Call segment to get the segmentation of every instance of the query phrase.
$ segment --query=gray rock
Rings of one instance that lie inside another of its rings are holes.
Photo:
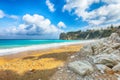
[[[117,37],[116,42],[120,43],[120,38],[118,38]]]
[[[112,33],[110,37],[108,38],[114,42],[118,42],[120,37],[119,36],[117,33]]]
[[[93,52],[90,45],[86,45],[88,46],[84,46],[81,50],[83,53],[88,54],[93,54]]]
[[[97,64],[96,66],[98,70],[102,73],[104,73],[105,69],[106,71],[107,66],[102,64]]]
[[[98,70],[102,73],[106,73],[104,72],[109,71],[113,70],[105,65],[101,64],[97,64],[96,66]]]
[[[93,55],[99,53],[99,48],[100,50],[103,46],[102,42],[100,42],[96,41],[95,43],[91,43],[91,44],[85,46],[81,49],[82,53],[88,54],[89,55]]]
[[[120,80],[120,75],[116,73],[115,74],[117,78],[117,80]]]
[[[113,67],[114,66],[120,62],[120,57],[118,55],[112,54],[99,54],[101,55],[97,55],[93,57],[94,63],[99,64],[103,64],[109,67]]]
[[[120,43],[116,43],[111,46],[113,49],[117,49],[120,48]]]
[[[118,64],[111,69],[114,69],[112,70],[116,72],[120,71],[120,63]]]
[[[91,64],[87,61],[74,61],[76,62],[72,62],[68,64],[68,68],[74,72],[80,74],[78,75],[84,76],[93,72],[93,68]]]
[[[111,48],[106,48],[105,51],[104,49],[102,53],[108,53],[109,54],[113,52],[114,50]]]
[[[120,50],[115,50],[111,53],[114,54],[120,55]]]

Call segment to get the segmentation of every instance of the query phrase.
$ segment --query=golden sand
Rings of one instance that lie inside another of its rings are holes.
[[[79,51],[82,46],[83,45],[68,45],[70,46],[65,46],[57,48],[51,49],[42,50],[30,51],[25,52],[13,55],[6,56],[0,57],[0,80],[49,80],[50,77],[57,71],[58,67],[63,66],[69,56]]]

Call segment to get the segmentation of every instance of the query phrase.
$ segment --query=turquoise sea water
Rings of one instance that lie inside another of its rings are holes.
[[[22,47],[34,45],[39,45],[48,44],[57,43],[70,42],[75,42],[78,40],[0,40],[0,49],[6,49],[11,48]]]

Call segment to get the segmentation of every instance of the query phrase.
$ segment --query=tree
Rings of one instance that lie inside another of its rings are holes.
[[[110,28],[113,29],[113,26],[112,23]]]
[[[119,24],[118,29],[120,29],[120,25]]]

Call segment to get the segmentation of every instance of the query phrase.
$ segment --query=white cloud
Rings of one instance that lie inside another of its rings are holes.
[[[15,15],[10,15],[7,17],[14,19],[18,19],[19,17]]]
[[[39,30],[43,32],[40,33],[54,33],[59,31],[59,29],[54,25],[50,23],[52,22],[48,19],[47,19],[40,15],[35,14],[32,16],[28,14],[27,14],[23,16],[23,20],[25,21],[27,25],[33,25],[32,29],[35,25],[35,28],[38,28],[35,30]]]
[[[21,24],[17,27],[10,28],[6,30],[6,33],[10,35],[19,36],[18,39],[19,37],[22,38],[20,37],[25,38],[29,38],[27,37],[32,38],[45,39],[58,38],[60,33],[63,31],[59,28],[56,27],[58,26],[53,25],[50,20],[41,15],[36,14],[32,15],[27,14],[23,16],[23,18],[24,24]]]
[[[120,23],[114,23],[112,24],[108,24],[96,26],[94,25],[95,26],[90,25],[82,27],[81,27],[78,29],[84,31],[89,30],[97,30],[106,29],[112,25],[115,27],[118,27],[120,24]]]
[[[66,25],[61,21],[56,25],[60,28],[66,28]]]
[[[103,0],[101,1],[105,2],[109,4],[110,3],[117,4],[115,3],[120,3],[120,0]]]
[[[1,9],[0,11],[0,18],[2,18],[6,15],[5,14]]]
[[[46,4],[51,12],[54,12],[55,11],[54,4],[49,1],[51,0],[46,0]]]
[[[13,19],[18,19],[18,16],[14,15],[10,15],[6,14],[1,10],[0,11],[0,18],[4,18],[5,17]]]
[[[79,17],[80,17],[84,20],[82,21],[87,21],[87,22],[92,25],[96,25],[111,24],[113,22],[118,22],[120,19],[120,9],[119,11],[120,7],[120,0],[67,0],[66,3],[63,8],[63,11],[68,10],[66,11],[72,12]],[[99,2],[103,2],[106,3],[102,6],[96,9],[89,11],[87,10],[90,9],[90,6],[95,3],[101,3]]]

